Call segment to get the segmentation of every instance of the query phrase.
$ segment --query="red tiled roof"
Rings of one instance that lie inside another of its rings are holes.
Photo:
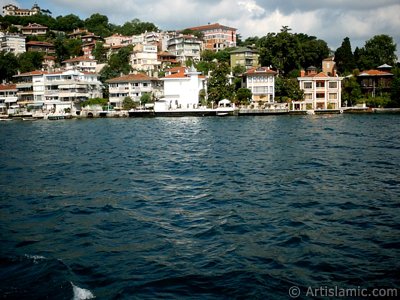
[[[50,43],[46,42],[36,41],[30,41],[25,44],[28,46],[41,46],[54,47],[54,45]]]
[[[14,77],[32,76],[37,75],[50,74],[46,71],[37,70],[29,72],[18,74],[19,75],[14,75]]]
[[[256,67],[249,70],[244,74],[247,75],[263,75],[267,74],[271,75],[275,75],[278,73],[274,71],[269,69],[268,67]]]
[[[142,81],[150,81],[158,80],[158,79],[154,77],[150,77],[145,74],[141,73],[137,73],[139,74],[130,74],[123,76],[107,80],[107,82],[112,83],[123,82]]]
[[[17,90],[16,85],[17,84],[0,84],[0,90]]]
[[[22,27],[22,29],[39,29],[39,28],[43,29],[47,29],[48,27],[35,23],[31,24],[30,24],[26,26]]]
[[[189,29],[195,31],[204,31],[214,29],[221,29],[238,30],[235,28],[230,27],[222,25],[221,25],[218,23],[213,23],[215,24],[211,24],[200,26],[188,28]]]
[[[87,56],[78,56],[80,57],[76,57],[63,61],[63,63],[73,62],[86,61],[97,61],[93,59],[92,59]]]
[[[388,72],[377,70],[367,70],[362,72],[357,76],[393,76],[393,74]]]

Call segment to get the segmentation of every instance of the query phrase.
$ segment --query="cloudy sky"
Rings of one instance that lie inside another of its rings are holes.
[[[387,34],[393,37],[397,45],[397,55],[400,56],[400,0],[252,0],[36,0],[37,4],[44,9],[49,9],[54,17],[61,15],[74,14],[84,19],[94,13],[98,13],[108,16],[110,22],[116,24],[122,24],[135,18],[148,22],[153,22],[159,29],[179,29],[218,22],[224,25],[237,28],[240,35],[244,38],[251,36],[263,36],[270,32],[278,32],[282,26],[289,26],[293,33],[304,33],[315,36],[326,41],[331,49],[335,50],[347,35],[350,39],[353,50],[357,46],[362,47],[367,40],[378,34]],[[22,8],[31,8],[35,0],[0,0],[1,7],[11,2]]]

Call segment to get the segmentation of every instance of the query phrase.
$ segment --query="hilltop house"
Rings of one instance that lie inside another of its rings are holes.
[[[199,105],[199,94],[201,90],[205,88],[205,77],[192,66],[190,69],[183,67],[179,67],[173,68],[167,71],[167,75],[161,79],[164,83],[164,97],[155,103],[155,110],[162,111],[174,109],[196,109]]]
[[[200,26],[188,28],[189,30],[201,32],[203,34],[203,38],[205,42],[205,48],[213,51],[217,51],[222,50],[228,47],[236,47],[236,30],[238,29],[218,24],[220,23],[211,24]]]
[[[252,97],[251,104],[257,107],[257,106],[270,107],[275,101],[275,77],[278,73],[267,67],[259,67],[257,68],[253,68],[247,71],[244,75],[246,86],[252,93]]]
[[[41,11],[40,7],[36,4],[35,3],[31,9],[21,9],[15,5],[11,4],[9,4],[4,6],[3,7],[3,15],[6,16],[23,16],[21,17],[28,16],[32,16],[40,13]]]
[[[22,29],[21,31],[23,35],[46,35],[48,28],[48,27],[35,23],[31,24],[30,22],[27,26],[22,27]]]
[[[161,86],[162,82],[158,78],[150,77],[141,73],[136,74],[131,74],[107,80],[107,82],[109,85],[109,101],[111,105],[118,109],[122,109],[122,103],[125,97],[129,97],[136,102],[140,102],[140,97],[146,93],[152,93],[154,97],[159,97],[161,94]]]
[[[341,82],[344,77],[330,76],[323,72],[317,72],[317,68],[313,67],[309,67],[306,71],[302,70],[301,73],[301,77],[296,78],[299,80],[300,89],[304,91],[304,99],[301,101],[293,101],[291,108],[293,110],[323,110],[332,109],[337,110],[341,108]]]

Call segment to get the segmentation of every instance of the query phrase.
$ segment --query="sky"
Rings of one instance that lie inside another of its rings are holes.
[[[36,3],[43,9],[49,9],[54,17],[61,15],[75,14],[84,20],[94,13],[99,13],[108,17],[111,23],[121,25],[136,18],[144,22],[154,23],[160,30],[176,30],[218,22],[223,25],[236,28],[243,39],[256,36],[261,37],[270,32],[279,32],[283,25],[292,29],[291,33],[303,33],[314,36],[327,42],[329,47],[334,51],[339,47],[345,37],[349,37],[354,52],[355,47],[363,47],[366,41],[379,34],[386,34],[392,36],[397,46],[397,55],[400,59],[400,0],[255,0],[82,0],[14,0],[0,0],[1,7],[10,3],[15,4],[21,8],[30,8]]]

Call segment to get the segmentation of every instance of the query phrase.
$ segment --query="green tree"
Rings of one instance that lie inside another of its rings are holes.
[[[394,65],[397,59],[396,52],[396,45],[394,42],[392,37],[384,34],[380,35],[377,35],[372,38],[366,42],[364,47],[358,50],[357,56],[358,60],[357,62],[360,69],[372,69],[384,64]]]
[[[95,13],[85,20],[84,23],[85,27],[91,32],[92,32],[96,35],[103,37],[106,37],[111,35],[111,26],[108,22],[108,17],[104,15],[98,14],[100,13]]]
[[[290,101],[291,100],[299,100],[303,99],[304,94],[302,90],[300,88],[297,79],[293,78],[284,78],[280,76],[276,78],[275,83],[275,97],[277,102],[281,102],[281,103]]]
[[[355,75],[357,72],[354,75],[344,79],[343,83],[342,96],[342,101],[343,106],[353,106],[359,102],[359,99],[363,98],[362,97],[362,93],[361,88],[359,84]]]
[[[229,82],[228,74],[230,73],[230,69],[228,64],[224,63],[219,63],[215,69],[214,69],[208,82],[208,97],[209,101],[217,103],[219,101],[223,99],[232,99],[234,92],[234,87]]]
[[[0,82],[4,81],[2,80],[8,81],[12,81],[13,77],[17,72],[19,63],[17,58],[14,54],[9,52],[1,51],[0,54]]]
[[[122,106],[124,110],[129,110],[137,106],[135,104],[131,97],[126,97],[123,99]]]
[[[338,72],[341,74],[351,74],[352,72],[355,68],[356,67],[355,60],[351,47],[350,39],[347,36],[343,41],[340,47],[336,50],[335,55],[335,60]]]
[[[107,50],[104,46],[104,44],[105,43],[97,41],[95,47],[92,52],[92,53],[94,57],[97,61],[99,63],[105,63],[107,60]]]
[[[43,59],[45,54],[41,52],[31,51],[20,54],[18,57],[19,63],[19,69],[22,73],[37,70],[42,68]]]
[[[142,105],[147,103],[151,103],[152,102],[152,98],[151,93],[145,93],[140,97],[140,101]]]
[[[59,35],[56,39],[54,43],[56,55],[56,62],[60,64],[64,61],[70,58],[70,54],[66,45],[66,40],[65,36],[61,35]]]
[[[83,21],[77,16],[73,14],[69,14],[65,16],[58,16],[56,19],[56,29],[60,31],[68,32],[72,32],[75,29],[84,27],[84,21]]]
[[[400,68],[398,67],[397,67],[393,69],[392,72],[394,75],[393,81],[392,81],[391,100],[392,100],[390,105],[393,107],[400,107]]]
[[[239,103],[239,104],[248,105],[250,102],[252,98],[252,94],[250,90],[251,89],[245,88],[239,88],[236,93],[237,99]]]
[[[119,33],[126,36],[136,35],[147,32],[155,32],[159,30],[153,23],[145,22],[140,21],[140,20],[136,18],[128,22],[126,22],[120,27],[116,29],[118,33]]]

